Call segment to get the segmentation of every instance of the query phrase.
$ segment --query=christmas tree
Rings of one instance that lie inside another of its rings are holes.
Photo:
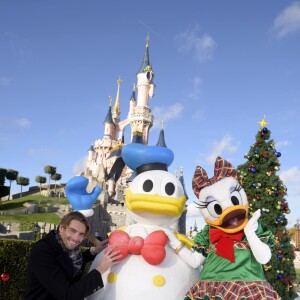
[[[286,226],[287,220],[285,215],[290,213],[287,201],[283,198],[287,195],[287,188],[276,174],[280,167],[279,158],[282,154],[276,150],[274,141],[270,139],[271,131],[266,127],[267,123],[264,117],[260,123],[260,128],[256,135],[256,141],[251,147],[248,153],[244,157],[248,160],[242,165],[238,166],[239,175],[239,179],[247,195],[249,203],[249,218],[256,210],[261,209],[261,222],[273,232],[274,236],[274,246],[272,250],[272,259],[264,266],[265,275],[267,280],[284,300],[296,299],[297,295],[293,288],[293,282],[296,277],[295,267],[293,262],[294,258],[294,250],[289,238]]]

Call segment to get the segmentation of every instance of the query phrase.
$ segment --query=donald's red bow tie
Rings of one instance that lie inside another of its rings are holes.
[[[120,250],[122,256],[119,260],[124,259],[128,254],[141,255],[149,264],[153,265],[157,265],[161,263],[164,259],[166,255],[165,246],[167,242],[167,237],[165,233],[161,230],[155,231],[151,233],[144,239],[142,237],[136,236],[131,238],[126,232],[120,230],[116,230],[110,234],[109,239],[109,246],[115,246],[114,251]]]
[[[234,254],[234,241],[241,241],[244,234],[244,232],[242,231],[233,234],[229,234],[224,232],[219,229],[210,229],[209,232],[210,241],[214,244],[215,244],[216,250],[216,254],[225,258],[233,262],[235,261]]]

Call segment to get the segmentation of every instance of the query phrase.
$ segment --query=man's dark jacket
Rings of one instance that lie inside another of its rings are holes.
[[[54,230],[52,230],[45,237],[33,245],[29,259],[27,271],[27,285],[24,300],[70,300],[81,300],[95,292],[99,289],[103,287],[103,281],[100,273],[95,269],[82,278],[79,275],[73,278],[74,268],[71,260],[66,252],[64,252],[61,246],[56,239]],[[83,268],[85,263],[94,259],[94,256],[88,251],[82,252],[83,260]]]

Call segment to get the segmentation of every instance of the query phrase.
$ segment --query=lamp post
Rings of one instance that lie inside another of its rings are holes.
[[[41,237],[42,239],[45,235],[45,225],[44,225],[42,227],[41,225],[40,231]]]
[[[295,221],[297,222],[295,226],[294,225],[295,229],[295,240],[296,248],[299,252],[300,248],[300,220],[299,218]]]
[[[11,232],[11,223],[8,223],[6,226],[6,232],[9,233]]]
[[[37,232],[39,231],[39,227],[38,223],[34,223],[34,227],[33,228],[35,236],[35,241],[37,237]]]

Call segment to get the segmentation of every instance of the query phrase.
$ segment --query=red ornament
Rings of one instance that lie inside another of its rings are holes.
[[[7,282],[10,278],[10,277],[9,273],[3,272],[0,277],[1,277],[1,280],[5,282]]]

